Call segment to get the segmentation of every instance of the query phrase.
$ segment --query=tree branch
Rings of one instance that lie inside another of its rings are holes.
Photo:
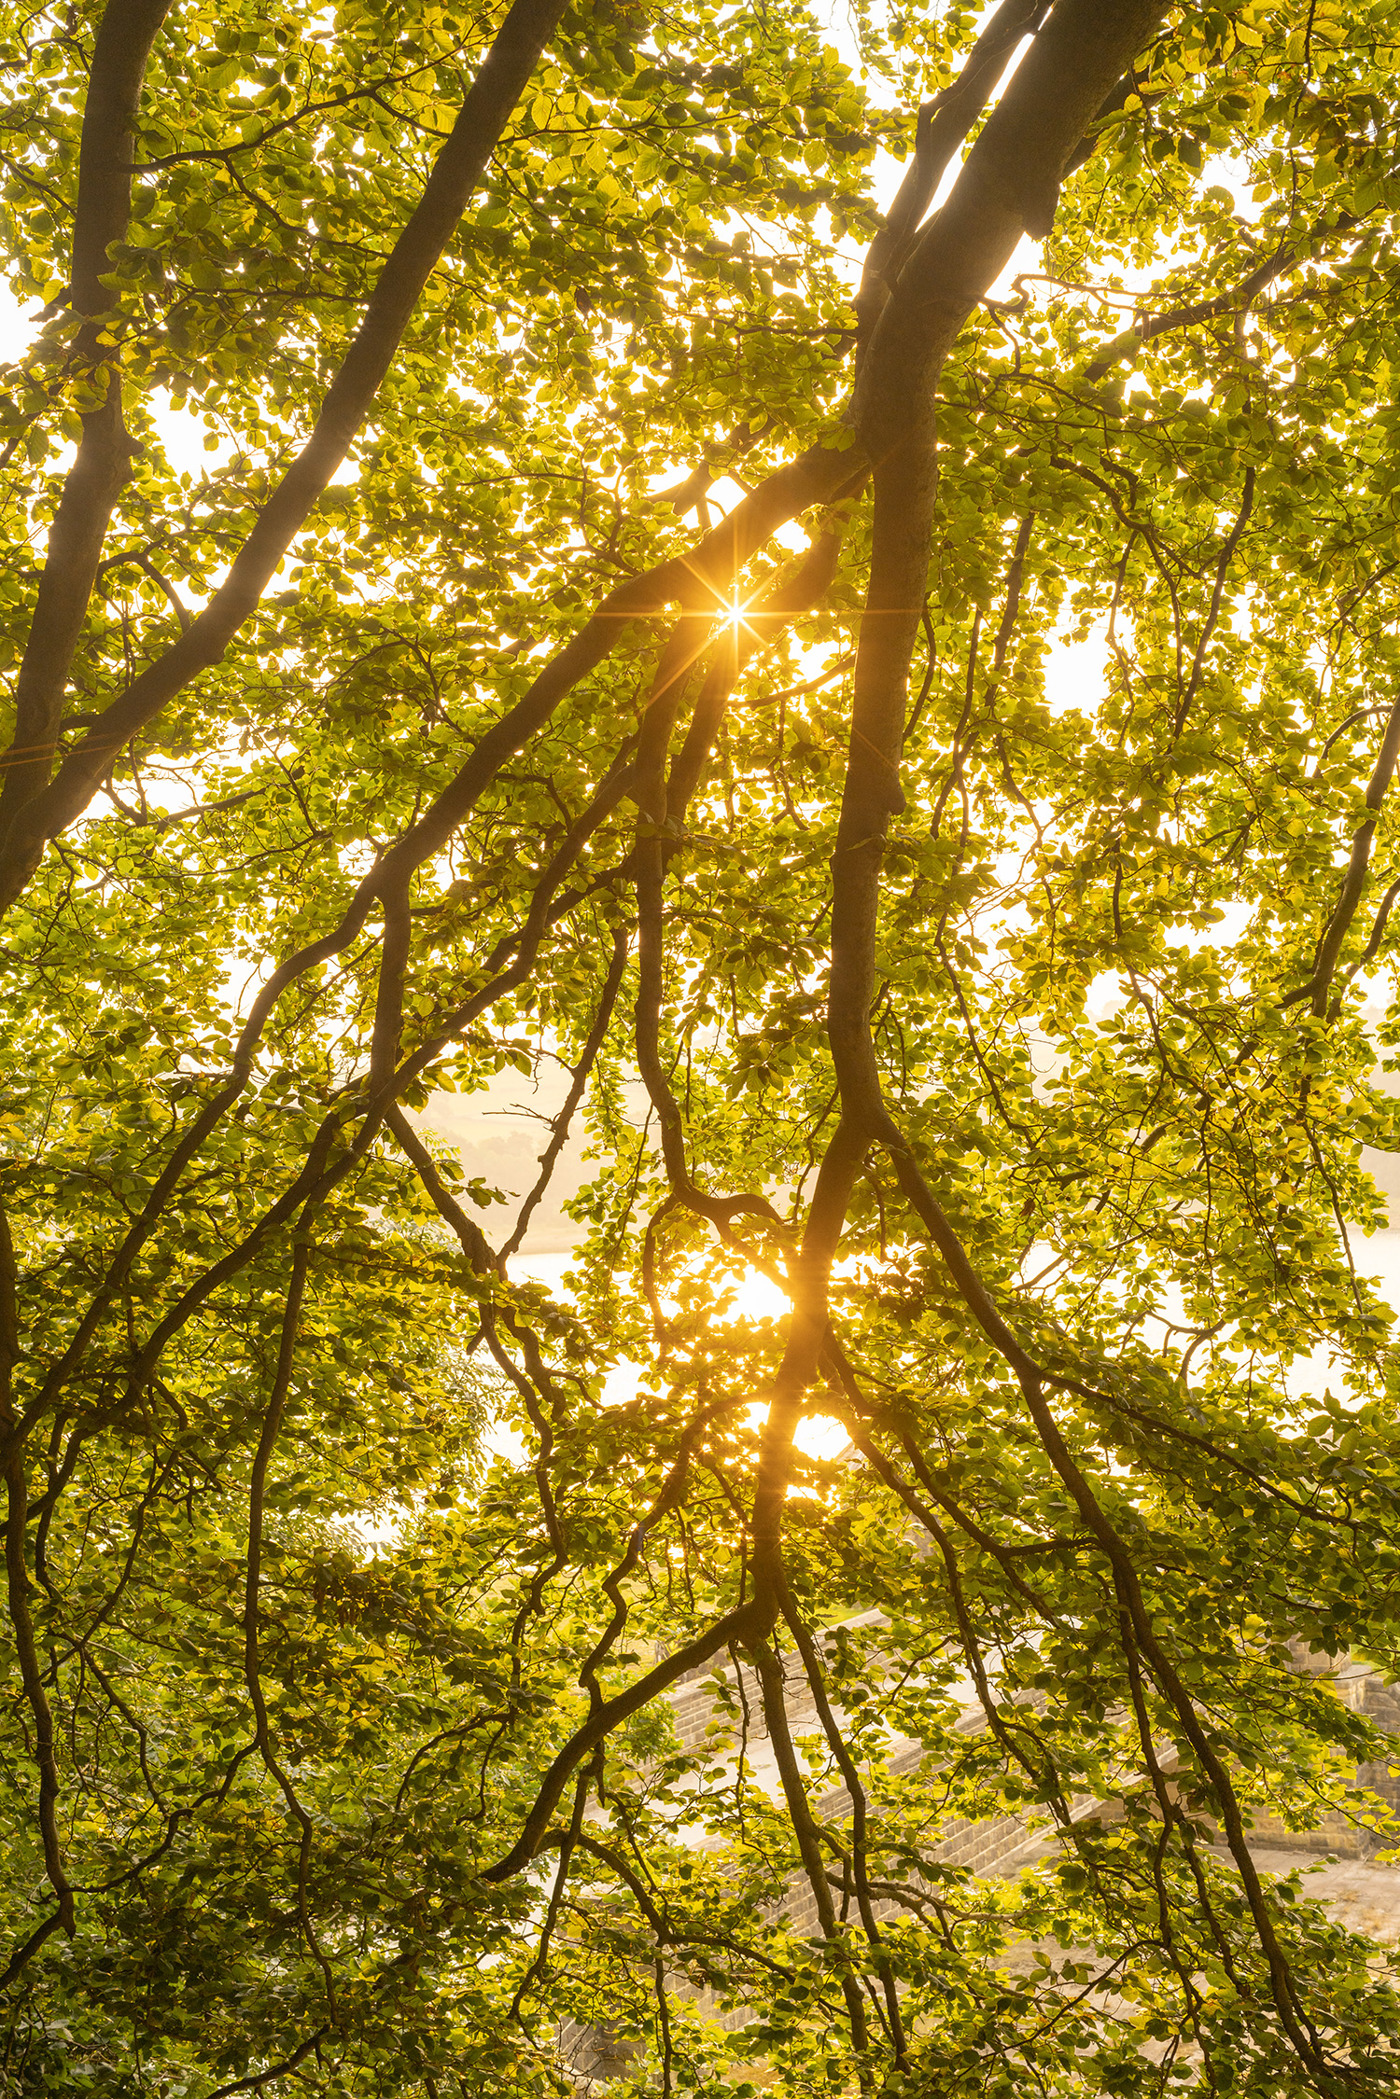
[[[32,722],[17,734],[11,757],[18,761],[6,827],[0,831],[0,910],[14,900],[37,866],[45,844],[79,815],[117,752],[201,671],[217,663],[257,604],[297,533],[350,449],[392,361],[419,297],[450,239],[521,94],[563,12],[564,0],[514,0],[434,164],[422,196],[379,275],[362,321],[325,396],[313,431],[261,512],[227,577],[184,634],[110,705],[46,787],[53,745]],[[101,533],[89,551],[95,568]]]
[[[65,692],[113,509],[129,474],[129,441],[123,417],[120,372],[97,323],[114,301],[103,281],[110,246],[126,234],[130,213],[132,132],[150,52],[171,0],[108,0],[96,37],[80,141],[78,184],[71,257],[70,307],[82,320],[69,362],[81,394],[92,402],[82,416],[79,443],[57,506],[15,691],[16,711],[12,742],[0,762],[0,839],[18,811],[47,781],[59,733]]]

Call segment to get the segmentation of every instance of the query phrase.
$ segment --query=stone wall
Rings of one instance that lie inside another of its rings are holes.
[[[1366,1860],[1380,1850],[1395,1849],[1400,1837],[1370,1828],[1360,1817],[1367,1809],[1359,1798],[1355,1815],[1335,1808],[1327,1811],[1312,1830],[1289,1830],[1278,1816],[1258,1816],[1250,1829],[1251,1849],[1277,1850]],[[1386,1683],[1370,1665],[1343,1657],[1299,1653],[1296,1658],[1300,1670],[1328,1677],[1339,1697],[1348,1707],[1400,1737],[1400,1691]],[[1395,1815],[1400,1816],[1400,1745],[1398,1741],[1395,1758],[1359,1765],[1354,1776],[1358,1794],[1372,1795]]]
[[[928,1853],[931,1861],[967,1869],[980,1877],[1008,1876],[1056,1849],[1053,1835],[1029,1827],[1026,1816],[1010,1814],[983,1820],[949,1818]],[[710,1679],[721,1673],[748,1712],[747,1748],[762,1776],[767,1739],[759,1688],[751,1671],[730,1665],[680,1684],[669,1694],[677,1737],[687,1752],[701,1752],[718,1713]],[[1291,1831],[1276,1816],[1258,1817],[1250,1830],[1250,1848],[1267,1855],[1270,1850],[1365,1859],[1397,1842],[1334,1809],[1311,1831]],[[1346,1705],[1400,1737],[1400,1694],[1365,1663],[1299,1652],[1298,1669],[1328,1677]],[[621,2074],[634,2050],[630,2043],[567,2022],[560,2034],[561,2049],[581,2095],[593,2092]],[[1400,1814],[1400,1746],[1397,1740],[1395,1764],[1385,1761],[1363,1765],[1356,1772],[1357,1791],[1374,1796]],[[788,1680],[784,1704],[795,1735],[816,1731],[820,1722],[806,1677],[796,1674]],[[815,1934],[819,1926],[815,1898],[805,1876],[797,1876],[778,1915],[804,1933]],[[743,2009],[724,2012],[710,1999],[677,1985],[675,1994],[686,1996],[719,2026],[732,2031],[748,2022]],[[843,1788],[812,1802],[817,1820],[841,1822],[852,1813],[851,1797]],[[1111,1816],[1115,1805],[1085,1796],[1070,1802],[1075,1821]],[[916,1768],[924,1752],[912,1742],[891,1754],[887,1767],[896,1774]],[[979,1705],[965,1707],[957,1731],[978,1734],[987,1724]],[[878,1921],[897,1915],[899,1905],[882,1901],[874,1909]],[[1163,1769],[1171,1770],[1171,1754],[1160,1752]]]

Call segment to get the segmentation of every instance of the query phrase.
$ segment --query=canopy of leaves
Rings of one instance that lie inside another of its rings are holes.
[[[1393,0],[1066,0],[860,8],[841,46],[804,0],[455,4],[83,0],[3,11],[3,269],[33,322],[0,397],[0,652],[13,722],[1,793],[0,1345],[9,1615],[0,1782],[4,2085],[29,2093],[568,2094],[582,2032],[620,2094],[1382,2094],[1400,2076],[1397,1962],[1252,1859],[1252,1824],[1315,1829],[1377,1741],[1298,1657],[1352,1651],[1400,1669],[1400,1362],[1365,1240],[1385,1219],[1362,1149],[1400,1147],[1376,1065],[1391,1034],[1400,682],[1397,46]],[[567,1095],[543,1159],[588,1146],[569,1291],[511,1279],[520,1227],[431,1135],[432,1101],[565,1065]],[[980,1880],[941,1855],[950,1829],[1015,1815],[1045,1840],[1024,1873]],[[699,1748],[677,1734],[675,1685],[709,1680],[713,1728]]]

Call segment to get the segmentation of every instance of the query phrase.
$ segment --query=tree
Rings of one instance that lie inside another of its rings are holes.
[[[1400,1366],[1362,1238],[1385,1220],[1361,1148],[1396,1146],[1394,1105],[1376,1083],[1400,876],[1388,792],[1399,749],[1395,7],[1081,0],[859,12],[859,76],[799,0],[764,5],[252,8],[112,0],[6,16],[5,257],[12,292],[43,311],[4,396],[4,643],[15,709],[0,801],[6,1068],[0,1304],[11,1666],[4,1709],[6,2080],[18,2091],[562,2092],[561,2021],[616,2037],[614,2089],[938,2094],[1391,2091],[1400,2030],[1395,1963],[1253,1858],[1253,1820],[1314,1827],[1376,1739],[1296,1658],[1355,1650],[1396,1667]],[[541,1178],[582,1126],[593,1149],[571,1294],[510,1280],[507,1227],[420,1115],[435,1096],[554,1060],[570,1073]],[[1043,1859],[1020,1878],[980,1882],[936,1856],[949,1819],[1016,1814],[1046,1833]],[[676,1738],[674,1688],[707,1678],[717,1731],[700,1751]],[[784,1293],[783,1317],[745,1315],[735,1287],[757,1273]],[[871,202],[880,149],[907,159],[884,217]],[[811,1457],[810,1416],[841,1423],[847,1455]],[[635,1400],[604,1403],[618,1361],[642,1366]]]

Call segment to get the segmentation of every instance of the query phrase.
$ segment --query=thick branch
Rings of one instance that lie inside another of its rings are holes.
[[[97,34],[82,127],[71,265],[70,304],[85,321],[73,350],[73,370],[94,403],[82,417],[81,435],[51,527],[32,620],[17,680],[15,728],[0,780],[0,832],[14,813],[48,778],[62,713],[63,698],[112,513],[129,471],[129,442],[123,418],[120,375],[109,348],[98,342],[96,320],[113,302],[102,280],[110,246],[126,234],[130,212],[132,131],[149,55],[171,0],[109,0]]]
[[[45,843],[79,816],[117,751],[200,672],[217,663],[257,604],[300,528],[343,460],[371,407],[423,288],[451,238],[516,103],[563,11],[564,0],[515,0],[464,101],[460,114],[435,162],[421,199],[382,268],[364,317],[326,395],[311,435],[264,507],[223,583],[185,633],[114,701],[40,794],[33,789],[48,776],[52,750],[38,749],[27,755],[26,799],[0,838],[0,909],[14,899],[36,867]],[[39,741],[26,730],[16,745]]]
[[[1022,37],[1034,33],[1047,10],[1048,0],[1002,0],[971,50],[958,79],[919,111],[914,155],[867,255],[855,304],[862,340],[867,339],[889,298],[900,265],[953,156],[988,103]]]

